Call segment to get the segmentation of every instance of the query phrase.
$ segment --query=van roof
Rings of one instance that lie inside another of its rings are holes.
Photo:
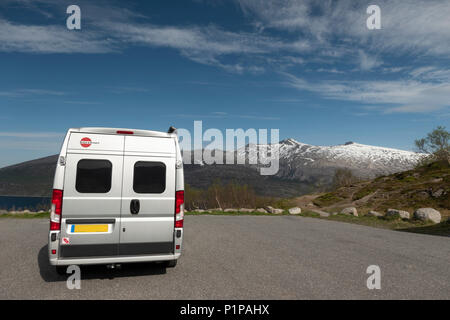
[[[163,137],[172,137],[176,136],[176,132],[172,133],[162,132],[158,131],[144,130],[139,129],[119,128],[95,127],[82,127],[78,128],[70,128],[68,132],[83,132],[87,133],[106,134],[128,134],[136,136],[142,136]]]

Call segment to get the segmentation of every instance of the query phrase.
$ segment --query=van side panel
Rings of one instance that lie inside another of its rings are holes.
[[[56,165],[54,180],[53,185],[53,189],[63,190],[64,188],[65,163],[68,143],[70,136],[70,130],[68,130],[64,139]],[[48,254],[50,263],[54,266],[57,262],[58,256],[54,254],[52,254],[52,250],[55,250],[59,255],[59,247],[60,231],[56,230],[49,230],[48,249]]]

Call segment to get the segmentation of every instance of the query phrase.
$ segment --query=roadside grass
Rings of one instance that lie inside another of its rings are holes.
[[[338,215],[331,215],[328,217],[321,217],[318,215],[309,214],[308,212],[302,213],[301,216],[306,216],[315,217],[326,220],[329,220],[368,226],[378,228],[388,229],[398,231],[410,232],[434,235],[450,237],[450,222],[444,221],[438,224],[435,224],[431,222],[425,222],[413,219],[409,220],[399,219],[401,218],[381,217],[377,217],[366,215],[364,215],[357,217],[350,215],[336,214]]]
[[[317,218],[321,219],[368,226],[373,227],[393,230],[443,236],[450,236],[450,223],[445,221],[438,224],[434,224],[430,222],[424,222],[417,220],[404,220],[397,217],[377,217],[366,215],[362,215],[358,217],[343,214],[331,215],[328,217],[321,217],[318,213],[305,210],[301,214],[295,215],[290,215],[286,210],[281,214],[277,214],[253,212],[241,212],[237,211],[229,212],[218,211],[204,212],[186,212],[185,215],[222,215],[239,216],[243,215],[266,216],[295,216]]]
[[[410,232],[424,234],[428,234],[444,236],[450,237],[450,223],[449,221],[445,221],[438,224],[427,225],[419,227],[410,228],[398,229],[398,231]]]
[[[256,212],[242,212],[238,211],[228,212],[219,211],[199,212],[190,211],[185,213],[185,215],[193,216],[210,215],[218,215],[241,216],[245,215],[260,216],[295,216],[317,218],[321,219],[368,226],[405,232],[409,232],[450,237],[450,221],[444,221],[438,224],[434,224],[430,222],[424,222],[412,219],[410,220],[403,220],[399,218],[385,217],[377,217],[366,215],[362,215],[358,217],[343,214],[331,215],[328,217],[321,217],[318,213],[305,210],[300,214],[296,215],[291,215],[286,210],[280,214],[276,214]],[[49,218],[49,212],[32,214],[26,213],[18,213],[14,214],[8,213],[4,214],[0,214],[0,218],[32,219],[39,218]]]
[[[13,213],[15,214],[10,213],[0,214],[0,218],[12,218],[25,219],[44,218],[49,218],[50,216],[49,212],[43,212],[41,213],[37,213],[33,214],[27,213]]]
[[[290,215],[287,211],[282,212],[284,213],[278,214],[267,213],[257,212],[245,212],[235,211],[231,212],[215,211],[208,211],[202,212],[188,211],[190,212],[185,212],[185,215],[194,215],[192,216],[199,215],[227,215],[236,216],[247,215],[262,216],[266,216],[270,215],[271,216]]]

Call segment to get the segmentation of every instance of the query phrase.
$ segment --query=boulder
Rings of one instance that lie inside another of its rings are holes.
[[[238,210],[239,209],[231,208],[226,208],[228,209],[224,209],[223,212],[237,212]]]
[[[384,215],[376,211],[370,210],[372,211],[369,211],[367,215],[371,216],[380,217]]]
[[[437,198],[438,198],[445,194],[445,190],[441,188],[431,193],[432,197]]]
[[[410,219],[410,214],[409,212],[395,209],[388,209],[386,213],[386,216],[392,216],[397,215],[402,219]]]
[[[254,209],[245,208],[241,208],[237,211],[242,212],[253,212],[256,210]]]
[[[288,210],[290,214],[295,215],[300,214],[301,212],[301,208],[297,207],[292,207],[294,208],[291,208]]]
[[[346,207],[348,208],[344,208],[341,212],[341,214],[352,215],[357,217],[358,215],[357,209],[354,207]]]
[[[209,210],[213,211],[223,211],[223,209],[221,208],[213,208]]]
[[[315,213],[317,213],[322,217],[329,217],[330,215],[329,213],[321,210],[312,209],[311,211]]]
[[[268,213],[268,211],[263,208],[258,208],[254,211],[256,212],[263,213]]]
[[[441,216],[440,212],[432,208],[419,208],[421,209],[417,209],[414,213],[414,217],[419,220],[424,221],[431,221],[434,223],[440,223],[441,219]]]
[[[284,210],[276,208],[274,208],[270,206],[266,206],[265,208],[267,212],[274,214],[280,214],[284,212]]]
[[[196,209],[192,211],[200,213],[202,213],[206,211],[203,209]]]

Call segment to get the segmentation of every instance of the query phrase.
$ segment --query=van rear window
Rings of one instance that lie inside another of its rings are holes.
[[[135,163],[134,167],[133,188],[136,193],[164,193],[166,186],[166,167],[164,163],[160,162],[152,162],[140,161]]]
[[[76,185],[76,190],[80,193],[105,193],[109,192],[111,188],[112,170],[112,163],[107,160],[83,159],[78,162],[77,166]]]

